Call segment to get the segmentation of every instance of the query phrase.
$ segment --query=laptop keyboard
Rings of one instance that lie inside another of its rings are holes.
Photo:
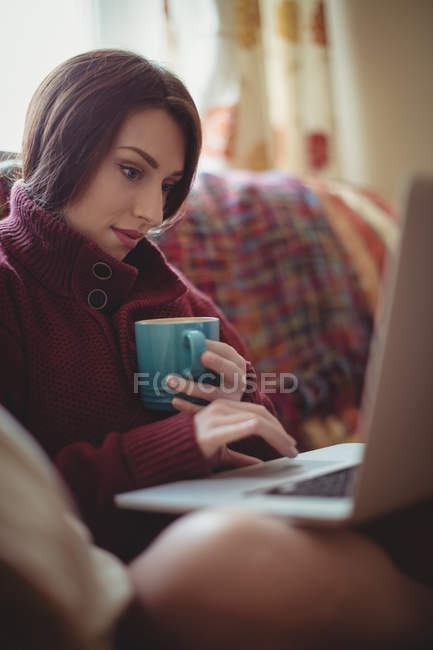
[[[346,468],[312,478],[302,480],[296,483],[290,482],[290,484],[280,484],[263,492],[270,495],[288,496],[337,497],[350,496],[353,492],[356,475],[359,465]]]

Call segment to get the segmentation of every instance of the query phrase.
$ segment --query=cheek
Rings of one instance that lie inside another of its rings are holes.
[[[125,203],[125,198],[120,189],[113,183],[108,184],[102,184],[98,187],[95,187],[89,202],[88,206],[94,220],[98,222],[100,226],[107,222],[121,210],[121,206]]]
[[[110,215],[110,203],[107,199],[106,195],[96,195],[94,196],[87,196],[85,200],[81,203],[73,218],[73,223],[74,227],[86,235],[91,237],[105,227],[109,225]]]

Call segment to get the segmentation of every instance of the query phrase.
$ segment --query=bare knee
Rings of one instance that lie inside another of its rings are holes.
[[[131,567],[131,576],[142,603],[152,618],[159,634],[167,636],[167,647],[175,640],[178,648],[236,648],[243,647],[264,649],[323,647],[331,644],[335,647],[345,647],[349,638],[351,647],[369,647],[369,635],[385,641],[387,634],[391,636],[396,613],[404,619],[406,602],[404,581],[379,548],[357,535],[343,532],[320,532],[291,527],[278,520],[232,511],[208,511],[183,518],[167,530]],[[366,617],[372,632],[366,631]]]
[[[162,636],[167,635],[167,648],[175,641],[177,648],[208,648],[270,648],[287,647],[278,644],[275,638],[275,628],[281,619],[281,611],[275,612],[277,597],[272,587],[280,576],[270,531],[283,530],[287,536],[287,529],[276,522],[251,514],[226,511],[207,511],[183,518],[164,532],[148,550],[131,565],[131,576],[142,601]],[[269,633],[274,630],[267,640],[260,637]]]
[[[185,517],[168,528],[144,554],[135,560],[131,566],[131,572],[134,580],[145,573],[146,577],[144,588],[155,596],[160,593],[167,597],[166,586],[175,596],[177,588],[182,596],[197,597],[203,605],[203,597],[212,595],[213,605],[220,598],[226,601],[228,592],[233,596],[233,589],[246,589],[239,582],[240,573],[250,575],[251,581],[257,572],[268,569],[275,558],[270,551],[266,529],[266,520],[242,513],[215,510],[203,512]]]

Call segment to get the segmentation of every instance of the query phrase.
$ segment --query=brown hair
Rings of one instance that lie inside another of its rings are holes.
[[[27,111],[23,141],[23,176],[26,189],[38,205],[53,213],[59,213],[64,205],[85,190],[94,172],[109,149],[123,121],[131,111],[144,107],[157,107],[166,110],[175,120],[184,134],[186,147],[184,174],[168,195],[163,216],[165,220],[176,213],[186,197],[195,173],[201,146],[201,131],[199,115],[191,96],[181,81],[171,72],[133,52],[113,49],[101,49],[80,54],[59,65],[44,79],[33,96]]]

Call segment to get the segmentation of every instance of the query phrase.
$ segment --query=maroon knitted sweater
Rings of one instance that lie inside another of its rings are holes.
[[[46,450],[69,485],[98,543],[115,551],[119,515],[113,505],[113,495],[119,492],[168,481],[206,476],[211,471],[196,442],[191,414],[168,414],[147,410],[133,390],[136,355],[133,326],[136,320],[162,317],[216,315],[221,319],[221,338],[245,356],[245,350],[237,334],[211,300],[191,285],[179,272],[169,265],[160,250],[145,239],[120,263],[57,218],[37,208],[19,181],[12,190],[10,216],[0,223],[0,402],[18,417]],[[235,445],[237,449],[264,458],[274,457],[276,452],[258,438],[253,437]],[[256,391],[244,398],[272,409],[270,401]],[[104,279],[99,262],[105,262],[112,271],[111,277]],[[254,372],[249,363],[250,377]]]

